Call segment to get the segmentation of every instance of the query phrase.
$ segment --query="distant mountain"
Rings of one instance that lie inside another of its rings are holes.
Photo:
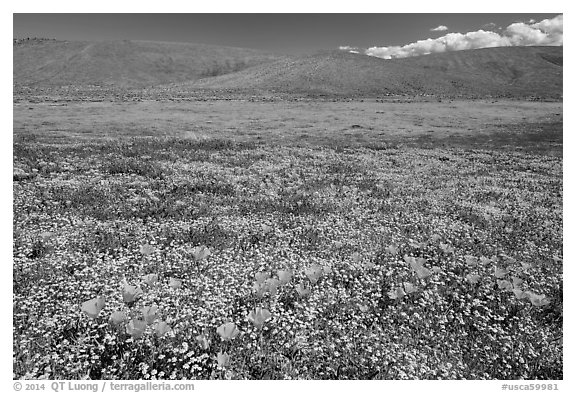
[[[162,84],[186,81],[233,72],[267,62],[282,59],[282,56],[262,52],[257,50],[185,43],[174,43],[134,41],[84,42],[34,39],[30,40],[15,40],[13,45],[14,83],[18,85],[59,87],[73,85],[85,85],[128,87],[148,87]]]
[[[563,65],[563,47],[502,47],[452,52],[399,59],[386,60],[365,55],[339,51],[322,53],[295,59],[285,59],[252,67],[242,71],[185,84],[186,88],[237,89],[252,89],[274,92],[355,96],[374,96],[390,94],[457,96],[534,96],[558,98],[562,96]]]
[[[563,47],[503,47],[451,52],[414,57],[388,60],[340,51],[330,51],[299,57],[282,56],[249,49],[182,43],[170,43],[135,41],[85,42],[46,40],[14,40],[13,52],[14,70],[14,86],[46,89],[71,86],[80,87],[95,86],[136,89],[157,87],[166,92],[218,91],[257,94],[293,94],[309,96],[373,97],[388,95],[419,95],[481,97],[528,97],[561,98],[563,94]]]

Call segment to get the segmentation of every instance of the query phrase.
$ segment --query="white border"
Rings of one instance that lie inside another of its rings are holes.
[[[518,2],[485,0],[474,3],[460,1],[448,2],[419,1],[387,2],[362,1],[314,2],[307,0],[294,0],[277,4],[267,1],[244,1],[222,0],[215,2],[150,1],[124,2],[105,0],[89,3],[74,1],[42,1],[32,0],[3,4],[0,27],[4,30],[2,71],[2,118],[5,125],[2,134],[1,172],[4,183],[1,194],[3,211],[0,237],[3,262],[1,266],[2,309],[9,313],[1,328],[3,342],[7,344],[13,335],[8,322],[12,320],[11,293],[12,225],[11,221],[12,207],[11,173],[12,165],[12,62],[9,36],[13,35],[12,24],[12,13],[60,13],[64,12],[141,13],[274,13],[282,12],[301,13],[410,13],[416,11],[420,13],[563,13],[566,22],[564,34],[567,47],[564,51],[564,69],[573,71],[572,46],[573,38],[571,26],[574,22],[567,1],[526,1]],[[501,391],[502,381],[348,381],[291,381],[281,382],[259,381],[198,381],[196,391],[214,391],[270,391],[274,389],[311,391],[319,389],[338,390],[392,391],[432,390],[446,392],[482,392]],[[565,300],[565,334],[564,381],[557,381],[561,391],[574,391],[574,374],[570,371],[576,369],[573,356],[574,342],[570,334],[575,328],[570,299],[574,298],[573,282],[575,257],[573,232],[574,210],[571,203],[574,195],[574,158],[569,153],[574,145],[572,107],[572,71],[564,73],[564,101],[569,109],[564,116],[564,220]],[[6,344],[2,357],[0,386],[6,387],[6,391],[12,391],[12,361]]]

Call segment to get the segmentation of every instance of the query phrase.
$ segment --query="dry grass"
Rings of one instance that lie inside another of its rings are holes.
[[[197,140],[217,138],[241,142],[259,142],[286,145],[348,147],[366,146],[374,148],[399,145],[420,146],[451,146],[498,149],[522,149],[545,151],[562,154],[562,102],[480,101],[411,102],[387,103],[368,100],[347,102],[272,102],[216,101],[115,103],[110,102],[49,104],[18,103],[14,105],[14,133],[15,137],[32,135],[44,142],[70,143],[79,140],[150,136],[167,136]]]

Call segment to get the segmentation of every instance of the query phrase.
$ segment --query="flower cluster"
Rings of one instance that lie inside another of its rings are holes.
[[[507,152],[453,149],[340,149],[259,145],[243,146],[172,139],[95,142],[59,146],[21,142],[15,147],[14,208],[14,378],[175,379],[243,378],[382,379],[562,379],[562,158]]]

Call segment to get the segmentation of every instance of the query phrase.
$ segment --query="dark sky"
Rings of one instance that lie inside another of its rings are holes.
[[[142,40],[187,42],[253,48],[281,53],[298,54],[327,49],[334,49],[344,45],[361,47],[401,45],[427,38],[435,38],[450,32],[464,33],[485,28],[490,22],[503,28],[516,21],[540,20],[553,17],[558,14],[14,14],[13,21],[14,38],[39,37],[69,40]],[[449,30],[440,32],[429,31],[440,25],[448,26]]]

